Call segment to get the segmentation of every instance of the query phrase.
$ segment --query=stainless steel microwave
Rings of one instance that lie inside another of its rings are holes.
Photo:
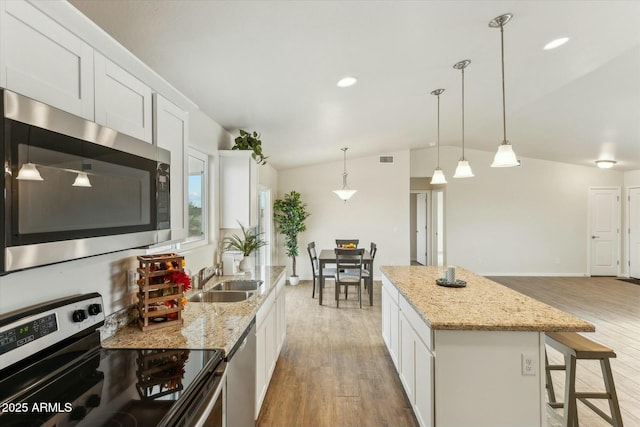
[[[7,90],[3,90],[0,99],[2,111],[0,126],[0,149],[3,154],[4,178],[1,182],[2,202],[0,225],[0,274],[27,268],[122,250],[153,245],[170,239],[170,152],[71,114]]]

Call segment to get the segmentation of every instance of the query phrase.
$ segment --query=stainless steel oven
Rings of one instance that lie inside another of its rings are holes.
[[[0,316],[0,425],[5,426],[143,426],[189,427],[193,426],[224,427],[226,423],[226,365],[219,350],[153,349],[100,349],[98,328],[104,321],[101,296],[95,293],[60,300]]]
[[[170,152],[10,91],[5,90],[1,92],[0,151],[3,155],[4,177],[0,184],[3,193],[0,226],[0,273],[120,250],[151,245],[170,239]]]

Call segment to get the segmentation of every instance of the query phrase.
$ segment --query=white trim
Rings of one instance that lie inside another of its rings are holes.
[[[555,272],[551,273],[545,273],[537,272],[533,273],[513,272],[497,272],[493,273],[489,272],[479,272],[475,274],[482,276],[492,276],[499,277],[503,276],[505,277],[509,276],[516,277],[589,277],[589,274],[583,272],[575,273],[559,273]]]
[[[625,202],[626,209],[625,210],[625,229],[621,231],[625,236],[626,247],[626,251],[625,255],[621,261],[621,264],[626,262],[623,272],[627,273],[622,277],[630,278],[630,267],[631,253],[630,228],[631,215],[630,198],[630,191],[633,189],[640,189],[640,185],[632,185],[625,188],[625,193],[624,197],[628,198]]]

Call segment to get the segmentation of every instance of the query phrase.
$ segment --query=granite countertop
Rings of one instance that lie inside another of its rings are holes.
[[[585,321],[460,267],[456,267],[456,278],[468,282],[465,288],[450,288],[437,285],[436,279],[444,276],[444,268],[432,266],[384,266],[379,269],[391,282],[433,330],[489,330],[550,332],[554,331],[577,332],[595,332],[595,325]]]
[[[101,342],[103,348],[152,348],[167,349],[173,348],[182,349],[222,349],[226,355],[230,351],[246,329],[269,294],[273,291],[285,272],[285,266],[258,267],[254,275],[232,276],[214,276],[203,285],[205,290],[224,280],[257,279],[264,280],[263,293],[257,293],[246,301],[226,303],[187,302],[182,313],[184,321],[183,325],[170,326],[144,332],[135,324],[131,324],[121,329],[113,336]],[[200,289],[193,289],[187,292],[187,298],[200,291]]]

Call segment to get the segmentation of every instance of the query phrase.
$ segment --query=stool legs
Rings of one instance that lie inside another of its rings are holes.
[[[577,400],[581,401],[588,407],[601,417],[607,421],[614,427],[623,427],[622,419],[612,374],[609,358],[601,358],[600,362],[606,393],[577,393],[575,388],[576,366],[576,357],[573,355],[564,355],[565,365],[549,365],[547,354],[545,348],[545,363],[546,387],[549,400],[549,406],[552,408],[563,408],[564,414],[564,427],[579,427],[577,408]],[[566,382],[565,380],[564,402],[557,402],[550,373],[551,370],[565,370]],[[587,400],[589,398],[594,399],[608,399],[611,416],[610,417],[598,408],[592,403]]]
[[[565,356],[566,376],[564,399],[564,418],[566,427],[578,427],[577,408],[577,404],[575,396],[575,382],[576,360],[574,356]]]
[[[612,419],[611,424],[615,427],[623,427],[622,420],[617,395],[609,361],[609,359],[601,359],[601,366],[605,385],[605,389],[609,397],[609,405]]]

